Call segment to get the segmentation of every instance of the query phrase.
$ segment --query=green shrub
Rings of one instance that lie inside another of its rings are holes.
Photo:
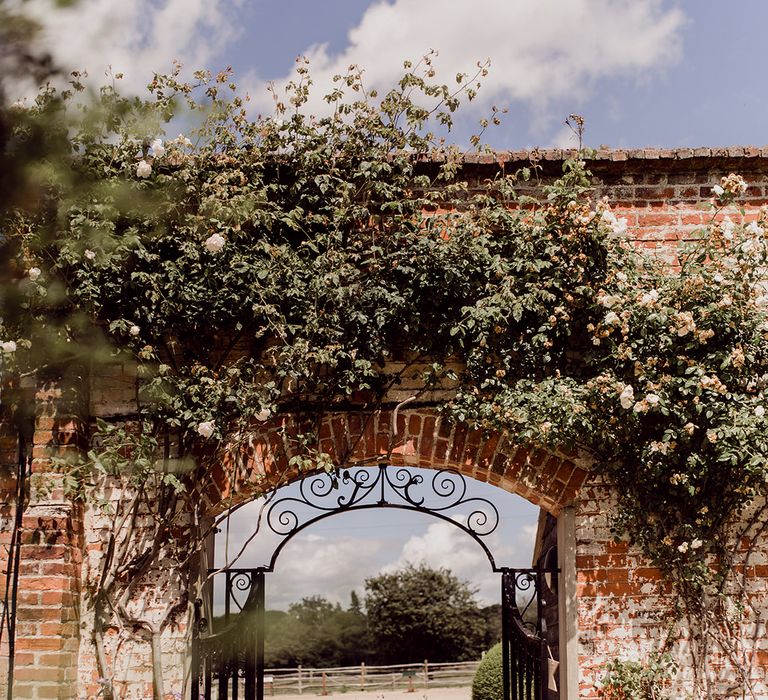
[[[634,661],[623,661],[615,659],[606,665],[606,673],[603,679],[601,688],[603,697],[609,700],[665,700],[671,696],[665,692],[677,670],[677,666],[668,654],[651,653],[645,663]]]
[[[501,643],[497,643],[485,654],[478,667],[473,680],[472,689],[472,700],[503,700],[503,666],[502,647]]]

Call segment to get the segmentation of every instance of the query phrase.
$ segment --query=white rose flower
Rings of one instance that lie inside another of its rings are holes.
[[[720,225],[720,230],[724,238],[729,241],[733,239],[733,233],[735,228],[735,224],[730,218],[726,216],[723,220]]]
[[[654,405],[658,404],[660,400],[659,396],[653,393],[650,393],[646,395],[645,400],[648,404],[653,405]]]
[[[256,420],[262,422],[268,420],[271,415],[271,409],[265,408],[255,415]]]
[[[634,393],[632,385],[626,385],[621,393],[619,397],[621,405],[624,409],[629,409],[633,407],[634,401]]]
[[[0,347],[4,353],[12,353],[16,351],[17,347],[15,341],[10,340],[2,343]]]
[[[690,547],[692,549],[698,549],[702,547],[703,545],[703,541],[697,538],[696,538],[691,542]]]
[[[213,233],[209,238],[207,238],[204,244],[208,251],[214,254],[218,253],[222,250],[226,243],[226,239],[221,235],[217,233]]]
[[[616,277],[619,281],[623,283],[627,281],[627,279],[628,279],[626,274],[622,272],[618,272],[617,274],[616,272]]]
[[[622,235],[626,233],[627,227],[627,219],[623,217],[617,220],[611,227],[612,231],[615,235]]]
[[[712,192],[718,197],[722,196],[724,193],[724,189],[721,185],[717,184],[716,185],[712,187]]]
[[[31,281],[37,281],[41,275],[41,271],[38,267],[33,267],[28,270],[28,276]]]
[[[621,320],[619,316],[614,312],[612,311],[605,315],[604,324],[609,325],[617,326],[621,325]]]
[[[597,298],[598,303],[607,308],[610,308],[620,301],[620,297],[616,296],[608,295],[602,295]]]
[[[625,233],[627,228],[627,218],[617,218],[615,214],[609,210],[603,212],[601,217],[602,221],[609,225],[614,235],[621,235]]]
[[[197,429],[198,434],[205,438],[209,438],[213,435],[215,428],[215,421],[205,421],[198,424]]]
[[[657,302],[659,297],[659,293],[656,289],[652,289],[641,297],[639,304],[644,307],[651,306]]]
[[[752,221],[747,227],[747,229],[753,236],[758,237],[762,236],[764,232],[763,228],[759,226],[756,221]]]
[[[677,548],[677,550],[681,553],[685,553],[688,551],[689,547],[689,543],[687,542],[682,542]]]
[[[749,187],[743,177],[734,173],[728,174],[728,176],[721,178],[720,184],[724,190],[735,195],[743,195]]]
[[[129,329],[129,331],[130,335],[134,336],[138,336],[140,333],[140,328],[139,326],[134,324]]]
[[[96,255],[96,253],[90,249],[86,249],[84,252],[84,257],[89,260],[91,260],[95,259]]]
[[[169,165],[176,167],[181,165],[184,161],[185,157],[183,153],[179,149],[175,149],[170,152],[167,157],[167,161]]]
[[[676,329],[678,337],[683,337],[689,333],[692,333],[696,328],[695,322],[693,316],[690,312],[679,312],[673,317],[676,325]]]
[[[158,138],[152,141],[149,151],[151,156],[154,158],[158,158],[162,157],[165,153],[165,148],[162,140]]]
[[[755,416],[762,419],[765,415],[765,409],[761,404],[754,409],[754,412]]]
[[[142,158],[137,165],[136,170],[136,176],[140,178],[145,178],[149,177],[152,171],[152,165]]]

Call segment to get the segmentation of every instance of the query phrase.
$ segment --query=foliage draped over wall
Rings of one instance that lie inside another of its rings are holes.
[[[535,198],[517,194],[518,183],[537,177],[535,168],[500,174],[471,195],[460,177],[460,153],[429,130],[447,130],[461,99],[473,97],[485,67],[474,76],[458,75],[454,88],[433,83],[429,56],[382,97],[366,89],[360,70],[339,77],[328,101],[328,116],[312,117],[302,111],[312,81],[302,62],[284,100],[276,94],[274,116],[250,118],[227,73],[182,83],[178,73],[153,79],[147,99],[124,97],[111,85],[78,113],[69,106],[83,89],[76,76],[67,92],[44,91],[34,105],[5,109],[4,167],[19,177],[2,211],[3,291],[1,341],[6,404],[15,376],[70,371],[118,357],[138,362],[140,415],[130,428],[102,426],[101,446],[70,471],[69,487],[86,489],[92,477],[129,473],[136,484],[157,473],[156,455],[166,435],[178,436],[185,451],[210,454],[275,414],[323,411],[361,396],[375,408],[392,380],[383,370],[389,358],[428,363],[426,388],[448,377],[458,380],[458,394],[442,408],[458,420],[511,434],[520,444],[580,450],[608,478],[621,485],[619,531],[625,531],[677,587],[690,617],[714,607],[732,572],[728,525],[765,491],[768,296],[764,287],[766,256],[765,219],[742,226],[725,217],[748,184],[734,174],[713,189],[711,223],[671,266],[633,247],[608,201],[594,200],[584,163],[570,160],[560,179]],[[188,461],[186,474],[161,473],[169,491],[182,493],[206,465]],[[308,431],[302,466],[331,466]]]

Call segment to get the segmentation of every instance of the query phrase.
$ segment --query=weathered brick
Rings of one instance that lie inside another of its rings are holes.
[[[401,382],[379,411],[371,415],[371,392],[353,394],[348,411],[326,412],[319,426],[319,447],[341,462],[375,464],[393,449],[390,462],[439,468],[453,465],[465,474],[518,494],[554,513],[570,503],[576,508],[576,564],[580,697],[595,698],[604,663],[619,651],[643,656],[665,633],[663,616],[670,604],[669,587],[639,551],[624,541],[614,543],[609,517],[617,505],[611,487],[590,475],[579,455],[552,454],[507,444],[504,437],[456,425],[422,404],[438,400],[429,392],[420,395],[421,407],[410,411],[407,404],[399,409],[396,437],[390,433],[393,405],[420,392],[420,368],[407,369],[407,359],[399,356],[390,369],[401,373]],[[598,196],[609,196],[617,215],[626,217],[636,245],[674,259],[675,246],[709,223],[709,213],[696,207],[711,197],[711,188],[725,173],[743,171],[750,185],[745,202],[745,221],[754,220],[768,190],[768,148],[730,148],[601,150],[590,163]],[[24,519],[18,638],[19,697],[74,697],[68,686],[81,663],[81,678],[95,678],[92,650],[79,648],[81,555],[97,562],[105,547],[96,525],[83,537],[81,516],[73,511],[65,517],[31,516]],[[261,477],[292,479],[298,475],[287,469],[287,460],[295,454],[297,433],[314,431],[314,421],[288,419],[261,424],[243,454],[212,463],[207,482],[196,486],[198,497],[210,503],[210,516],[252,497],[261,487]],[[82,446],[85,421],[71,412],[56,413],[63,393],[54,386],[38,392],[33,451],[35,473],[52,477],[51,455],[76,454]],[[136,366],[117,363],[94,374],[90,383],[88,417],[117,416],[135,411]],[[768,612],[768,545],[764,534],[755,542],[749,536],[735,549],[740,553],[754,544],[752,560],[741,568],[746,577],[745,594],[757,611]],[[470,155],[465,162],[476,191],[503,166],[509,171],[530,161],[531,152]],[[555,149],[540,151],[541,184],[548,184],[561,170],[562,159],[575,153]],[[1,493],[14,494],[14,480],[2,473],[0,481],[0,544],[6,544],[13,511]],[[768,643],[758,633],[751,659],[757,680],[767,681]],[[0,462],[12,472],[15,461],[15,437],[3,435],[0,423]],[[132,691],[139,696],[147,690],[148,661],[138,661]],[[48,503],[65,500],[59,476],[47,496]],[[465,206],[465,201],[434,209],[437,217]],[[711,668],[719,673],[727,665],[716,659]],[[86,683],[79,694],[99,691]],[[440,389],[449,397],[453,386],[445,384]],[[236,351],[245,356],[249,350],[245,344]],[[534,184],[522,189],[536,195]],[[173,633],[180,636],[183,623]],[[232,483],[233,467],[239,467]]]

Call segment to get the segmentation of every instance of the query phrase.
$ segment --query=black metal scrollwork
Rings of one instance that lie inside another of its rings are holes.
[[[234,603],[238,610],[241,611],[247,606],[252,588],[253,582],[253,572],[249,569],[233,569],[228,572],[227,594],[232,603]],[[244,593],[244,596],[238,594]]]
[[[539,633],[538,625],[530,620],[530,616],[526,615],[531,608],[535,608],[538,604],[540,593],[539,589],[538,572],[534,570],[517,570],[512,572],[513,600],[523,626],[533,634]],[[533,618],[538,621],[538,610]]]
[[[278,555],[289,539],[309,525],[331,515],[349,511],[373,508],[398,508],[430,514],[451,522],[475,539],[483,548],[495,572],[499,570],[487,545],[483,540],[496,530],[500,520],[497,508],[490,500],[475,496],[467,496],[467,484],[464,475],[452,470],[439,470],[429,479],[404,467],[379,465],[377,469],[360,467],[306,477],[299,482],[298,494],[278,498],[268,508],[265,521],[271,532],[284,538],[275,549],[267,570],[272,570]]]

